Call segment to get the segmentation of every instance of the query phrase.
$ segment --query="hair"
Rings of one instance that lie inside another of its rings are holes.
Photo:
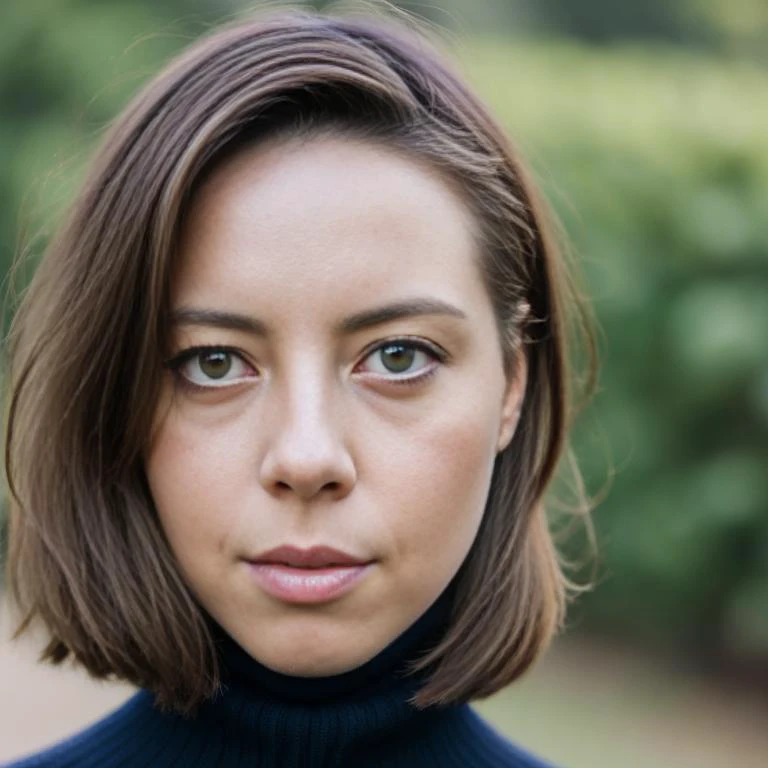
[[[563,622],[570,588],[547,521],[543,498],[564,450],[576,402],[575,361],[594,351],[588,317],[534,188],[508,137],[423,31],[386,17],[330,15],[285,10],[222,27],[190,46],[136,96],[108,132],[79,193],[49,246],[20,304],[8,336],[11,388],[6,423],[6,470],[10,492],[7,579],[20,619],[14,637],[21,636],[35,619],[43,622],[49,639],[39,658],[56,664],[71,656],[96,678],[115,677],[154,691],[158,707],[189,713],[219,688],[220,669],[209,623],[182,578],[157,516],[141,461],[153,423],[165,353],[171,276],[179,232],[195,190],[227,154],[268,138],[331,133],[383,144],[435,169],[459,190],[479,225],[481,270],[495,313],[507,374],[523,354],[529,371],[518,426],[510,445],[496,456],[483,522],[459,573],[450,624],[440,642],[414,663],[413,670],[431,671],[412,701],[417,707],[464,702],[492,694],[521,675],[543,651]]]

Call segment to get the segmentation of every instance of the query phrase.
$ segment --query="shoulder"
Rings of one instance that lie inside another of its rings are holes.
[[[123,749],[128,749],[143,732],[145,715],[152,710],[152,696],[145,691],[140,691],[111,713],[79,732],[56,744],[36,753],[27,755],[8,763],[0,763],[0,768],[96,768],[104,764],[108,757],[113,758]]]
[[[477,765],[487,766],[495,768],[566,768],[562,766],[557,766],[515,743],[500,732],[470,706],[464,706],[463,713],[465,724],[471,734],[471,741],[477,753],[474,759]]]

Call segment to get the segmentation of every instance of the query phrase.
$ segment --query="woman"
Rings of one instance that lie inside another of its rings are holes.
[[[493,730],[466,703],[500,690],[529,668],[562,622],[567,585],[548,531],[542,500],[564,444],[570,415],[567,337],[582,318],[561,259],[547,234],[533,190],[500,127],[420,35],[386,20],[285,13],[226,27],[191,47],[141,92],[113,126],[67,221],[45,255],[9,334],[13,392],[7,426],[7,471],[12,498],[8,579],[21,619],[16,635],[40,619],[51,636],[41,659],[57,663],[71,656],[94,676],[123,679],[142,689],[124,705],[88,730],[16,766],[544,766]]]

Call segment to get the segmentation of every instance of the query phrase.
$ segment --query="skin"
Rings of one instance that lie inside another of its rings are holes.
[[[200,603],[251,656],[275,671],[304,676],[333,675],[357,667],[377,654],[426,611],[452,579],[467,555],[481,523],[496,454],[511,441],[517,422],[526,375],[522,358],[513,381],[505,378],[494,314],[481,278],[473,221],[461,198],[437,173],[388,149],[339,136],[271,143],[239,153],[217,168],[196,195],[183,229],[178,264],[172,283],[171,311],[214,310],[259,319],[268,334],[198,322],[176,322],[172,334],[172,357],[195,345],[218,345],[237,350],[237,356],[187,360],[175,374],[166,372],[152,440],[144,461],[160,520],[187,585]],[[303,547],[324,544],[376,562],[350,593],[320,605],[290,605],[266,593],[255,581],[247,559],[283,543]],[[362,328],[338,330],[343,320],[353,314],[414,298],[445,301],[463,314],[429,314],[397,318]],[[382,351],[385,343],[406,336],[430,343],[445,354],[444,361],[417,349]],[[183,386],[187,378],[203,385],[202,391]]]

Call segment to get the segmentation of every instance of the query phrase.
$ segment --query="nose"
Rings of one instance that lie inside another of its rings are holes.
[[[316,384],[312,386],[305,376],[304,386],[296,386],[279,398],[272,415],[271,425],[268,429],[268,443],[260,468],[260,483],[270,493],[277,496],[291,491],[306,502],[320,494],[325,494],[334,499],[341,498],[350,492],[356,481],[355,465],[344,440],[342,420],[331,395]]]

